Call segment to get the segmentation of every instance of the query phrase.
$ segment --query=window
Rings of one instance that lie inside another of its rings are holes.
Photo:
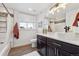
[[[20,28],[29,29],[36,29],[36,23],[32,22],[26,22],[28,23],[22,22],[20,24]]]
[[[20,27],[22,28],[26,28],[26,23],[20,23]]]
[[[34,25],[33,27],[33,23],[25,23],[27,24],[27,28],[32,29],[33,29]]]

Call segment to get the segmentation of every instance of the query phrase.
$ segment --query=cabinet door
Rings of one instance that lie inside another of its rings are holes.
[[[57,49],[57,52],[58,56],[74,56],[72,54],[68,52],[61,49]]]
[[[37,48],[40,49],[41,47],[41,43],[39,39],[37,39]]]
[[[56,48],[54,47],[47,46],[47,56],[56,56]]]
[[[46,56],[46,46],[45,42],[44,42],[40,40],[38,40],[37,47],[38,45],[37,49],[38,47],[38,53],[39,51],[40,55]]]

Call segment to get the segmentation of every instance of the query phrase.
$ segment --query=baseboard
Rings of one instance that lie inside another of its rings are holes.
[[[12,47],[12,49],[17,48],[28,46],[32,45],[30,44],[25,44],[27,45],[15,46],[17,47]]]

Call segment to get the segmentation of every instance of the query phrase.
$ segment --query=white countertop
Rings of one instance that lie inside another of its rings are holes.
[[[62,38],[58,37],[55,33],[53,34],[47,34],[37,33],[37,35],[41,35],[46,37],[55,39],[60,41],[65,42],[79,46],[79,38],[73,38],[71,39],[69,38],[65,39],[67,38]]]

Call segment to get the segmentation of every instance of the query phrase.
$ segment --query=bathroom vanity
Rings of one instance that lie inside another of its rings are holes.
[[[37,34],[37,43],[38,53],[39,51],[40,55],[45,56],[79,56],[79,40],[72,40],[70,39],[71,40],[67,39],[64,38],[62,39],[54,35],[49,35],[45,34],[47,35],[43,34]]]

